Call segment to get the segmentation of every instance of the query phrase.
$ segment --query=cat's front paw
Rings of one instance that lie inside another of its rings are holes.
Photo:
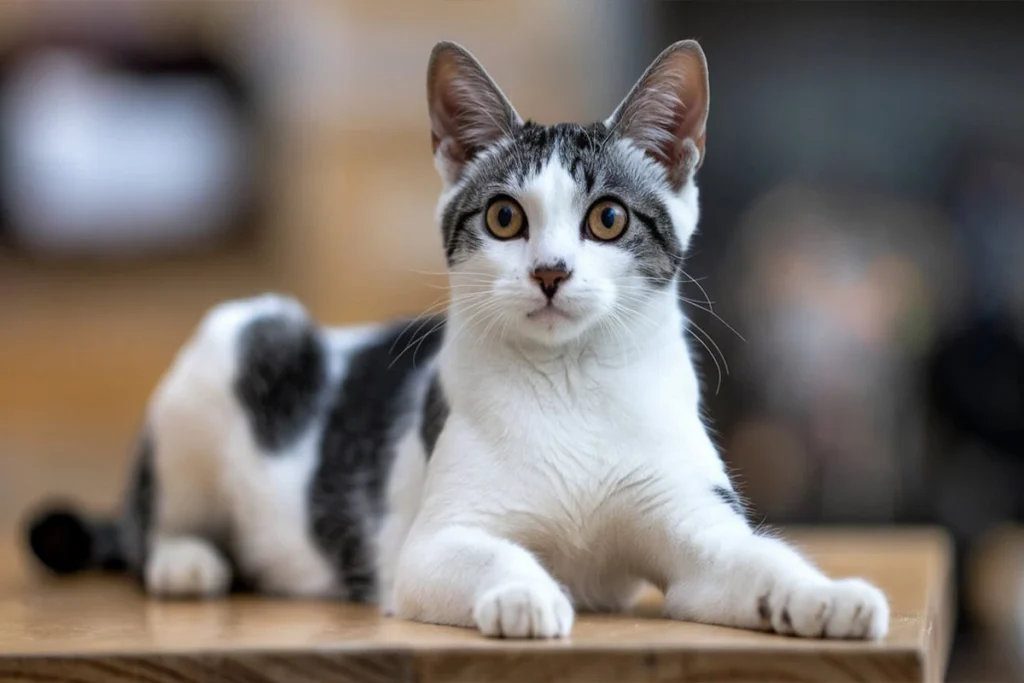
[[[475,622],[482,633],[488,636],[515,638],[553,638],[569,636],[574,618],[574,610],[568,599],[557,587],[524,583],[509,583],[485,592],[477,601],[473,613]]]
[[[860,578],[839,580],[777,588],[770,594],[760,598],[758,609],[760,617],[778,633],[808,637],[864,639],[881,639],[888,633],[889,607],[885,595],[878,589]]]

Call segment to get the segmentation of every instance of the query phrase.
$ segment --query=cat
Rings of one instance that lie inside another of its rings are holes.
[[[439,43],[430,55],[427,84],[432,144],[443,187],[437,211],[453,292],[445,316],[359,328],[323,329],[295,300],[275,294],[222,304],[210,311],[152,396],[124,509],[117,520],[89,519],[74,510],[53,510],[34,521],[30,536],[36,555],[55,571],[128,567],[155,597],[212,597],[241,584],[266,593],[380,602],[385,612],[403,618],[479,629],[486,636],[549,638],[569,636],[577,610],[620,610],[629,606],[645,581],[662,588],[668,617],[810,637],[881,639],[888,630],[889,608],[884,593],[862,579],[830,579],[783,541],[752,528],[701,417],[698,379],[684,335],[686,322],[678,298],[681,264],[699,217],[696,172],[704,159],[709,90],[706,57],[696,41],[681,41],[660,54],[610,117],[601,123],[544,126],[522,119],[476,59],[455,43]]]

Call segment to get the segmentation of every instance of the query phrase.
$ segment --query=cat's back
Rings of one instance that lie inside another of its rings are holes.
[[[443,330],[443,318],[332,328],[320,326],[295,299],[272,294],[223,303],[210,310],[179,354],[151,401],[147,428],[155,449],[152,464],[159,491],[153,516],[161,520],[181,518],[177,526],[218,542],[245,581],[269,592],[308,595],[341,594],[353,600],[369,600],[375,596],[374,537],[384,510],[384,487],[391,470],[398,439],[415,422]]]

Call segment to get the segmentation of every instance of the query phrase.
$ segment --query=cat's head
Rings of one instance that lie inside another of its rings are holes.
[[[642,315],[652,300],[675,295],[681,260],[698,219],[697,192],[693,176],[703,160],[709,93],[706,59],[697,42],[682,40],[661,53],[607,120],[587,125],[565,124],[546,126],[523,120],[475,58],[457,44],[441,43],[433,49],[428,68],[428,98],[435,163],[445,184],[438,209],[452,285],[452,308],[466,324],[483,323],[489,329],[550,345],[562,344],[597,330],[612,330]]]

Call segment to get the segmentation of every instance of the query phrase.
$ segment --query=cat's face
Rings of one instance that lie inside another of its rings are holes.
[[[504,336],[517,336],[550,345],[562,344],[595,330],[611,335],[645,312],[647,301],[675,288],[682,258],[697,221],[697,192],[692,175],[702,160],[707,104],[707,78],[703,55],[694,42],[674,44],[660,56],[608,121],[584,126],[573,124],[542,126],[522,120],[475,60],[459,47],[444,43],[435,48],[427,77],[436,162],[446,185],[438,208],[452,284],[452,307],[466,324],[477,323]]]

